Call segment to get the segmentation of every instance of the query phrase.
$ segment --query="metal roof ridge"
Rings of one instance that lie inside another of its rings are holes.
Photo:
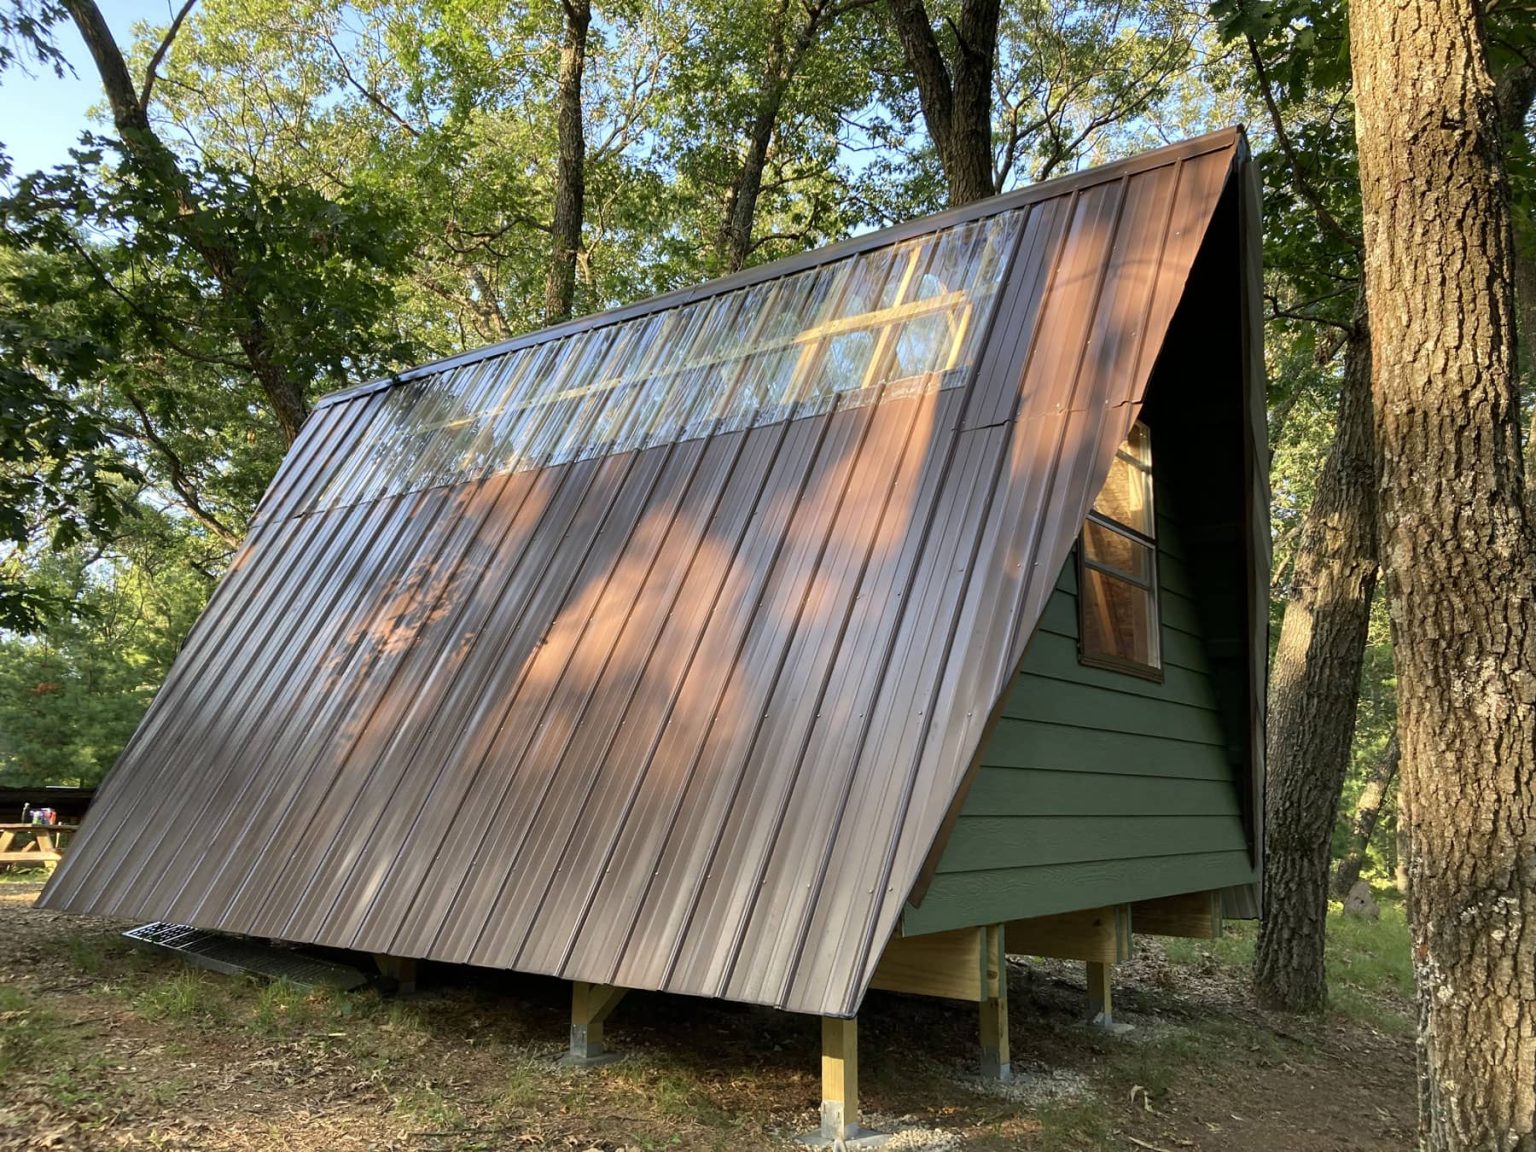
[[[1128,176],[1228,148],[1244,148],[1247,134],[1242,124],[1235,125],[1118,160],[1029,185],[1007,192],[794,254],[724,276],[534,330],[500,342],[443,357],[399,372],[327,393],[315,401],[314,410],[381,392],[410,380],[436,374],[503,354],[719,295],[962,223],[1017,209]]]

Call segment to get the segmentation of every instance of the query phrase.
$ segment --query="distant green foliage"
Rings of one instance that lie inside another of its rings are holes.
[[[208,545],[179,516],[145,511],[132,523],[133,535],[121,538],[110,552],[77,548],[51,555],[37,565],[32,578],[54,604],[67,604],[34,635],[0,635],[0,785],[13,786],[44,784],[93,785],[103,777],[132,733],[208,595],[211,579],[197,568],[197,552]]]

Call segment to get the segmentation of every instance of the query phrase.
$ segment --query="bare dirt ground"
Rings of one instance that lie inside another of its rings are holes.
[[[627,1054],[622,1062],[585,1073],[560,1070],[570,994],[559,981],[457,969],[427,969],[417,995],[389,1000],[372,991],[333,995],[203,973],[125,945],[120,925],[51,914],[32,908],[40,883],[0,882],[0,1150],[107,1149],[469,1152],[473,1150],[788,1149],[792,1136],[814,1127],[818,1100],[818,1029],[813,1019],[707,1001],[633,993],[608,1022],[609,1044]],[[974,1008],[872,992],[859,1019],[865,1121],[899,1134],[892,1148],[1241,1152],[1324,1152],[1409,1148],[1414,1124],[1412,1045],[1401,991],[1381,989],[1366,958],[1341,1012],[1306,1020],[1262,1014],[1246,1001],[1240,970],[1243,939],[1207,945],[1142,943],[1119,977],[1119,1011],[1136,1030],[1113,1038],[1077,1024],[1084,1000],[1080,965],[1015,961],[1010,982],[1015,1084],[988,1084],[977,1079]]]

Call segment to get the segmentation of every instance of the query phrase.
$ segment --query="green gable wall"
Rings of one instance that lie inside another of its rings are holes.
[[[902,931],[914,934],[1247,883],[1254,879],[1241,800],[1248,781],[1241,718],[1218,688],[1219,676],[1232,674],[1245,624],[1242,584],[1223,578],[1230,565],[1208,564],[1204,580],[1192,580],[1190,568],[1233,548],[1216,533],[1182,531],[1184,495],[1161,474],[1156,479],[1161,625],[1165,672],[1162,684],[1078,663],[1076,557],[1068,560],[980,762],[980,767],[920,907],[908,907]],[[1154,425],[1154,466],[1160,453]]]
[[[1231,187],[1212,224],[1159,354],[1141,416],[1152,430],[1164,681],[1160,683],[1078,664],[1076,557],[1069,557],[992,731],[929,883],[906,910],[900,931],[917,934],[1188,892],[1252,885],[1262,766],[1262,678],[1253,678],[1267,651],[1267,502],[1254,498],[1246,454],[1252,431],[1245,392],[1245,307],[1237,258],[1241,236],[1236,191]]]

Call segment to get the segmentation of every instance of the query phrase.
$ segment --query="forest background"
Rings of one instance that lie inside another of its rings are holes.
[[[1237,122],[1246,122],[1265,182],[1265,303],[1272,483],[1271,891],[1310,890],[1336,860],[1335,884],[1396,873],[1396,680],[1387,617],[1376,591],[1375,478],[1368,424],[1370,341],[1359,302],[1362,238],[1346,7],[1337,0],[967,0],[925,4],[920,0],[543,0],[514,6],[475,0],[201,0],[103,11],[88,0],[12,0],[0,8],[0,594],[0,785],[95,784],[111,768],[221,574],[309,405],[324,391],[960,203]],[[1530,221],[1533,25],[1519,3],[1486,9],[1513,198],[1521,333],[1536,330],[1536,230]],[[1321,915],[1260,952],[1259,989],[1289,1007],[1321,999]],[[49,98],[95,93],[87,124]],[[1528,425],[1532,357],[1522,349]]]
[[[170,30],[178,12],[146,0],[132,23],[109,11],[139,75],[156,59],[146,115],[216,211],[240,215],[283,316],[284,358],[307,400],[350,381],[511,336],[564,314],[598,310],[944,207],[944,175],[885,4],[775,0],[743,7],[710,0],[631,0],[590,11],[580,86],[585,191],[568,306],[546,300],[560,169],[561,67],[572,11],[555,1],[518,8],[466,0],[359,4],[202,0]],[[17,414],[52,421],[70,448],[59,476],[23,491],[29,456],[5,462],[17,497],[0,564],[0,785],[94,784],[111,768],[222,571],[287,443],[283,430],[193,249],[136,200],[146,182],[125,153],[85,46],[67,24],[52,38],[66,60],[39,59],[18,42],[0,91],[19,165],[3,157],[0,356],[10,365],[47,348],[33,368],[68,411]],[[991,113],[991,189],[1000,191],[1236,122],[1246,122],[1266,175],[1276,638],[1304,516],[1332,439],[1355,276],[1346,247],[1319,234],[1307,197],[1324,194],[1351,218],[1352,115],[1337,12],[1268,9],[1257,38],[1234,26],[1240,15],[1173,0],[1032,0],[1001,11]],[[1378,782],[1396,716],[1390,642],[1377,605],[1359,678],[1359,713],[1333,848],[1347,850],[1356,800],[1369,786],[1383,816],[1365,867],[1376,874],[1395,867],[1393,790]],[[1303,158],[1307,183],[1298,191],[1287,150]],[[744,176],[757,182],[753,210],[742,212]],[[94,118],[72,125],[88,92]]]

